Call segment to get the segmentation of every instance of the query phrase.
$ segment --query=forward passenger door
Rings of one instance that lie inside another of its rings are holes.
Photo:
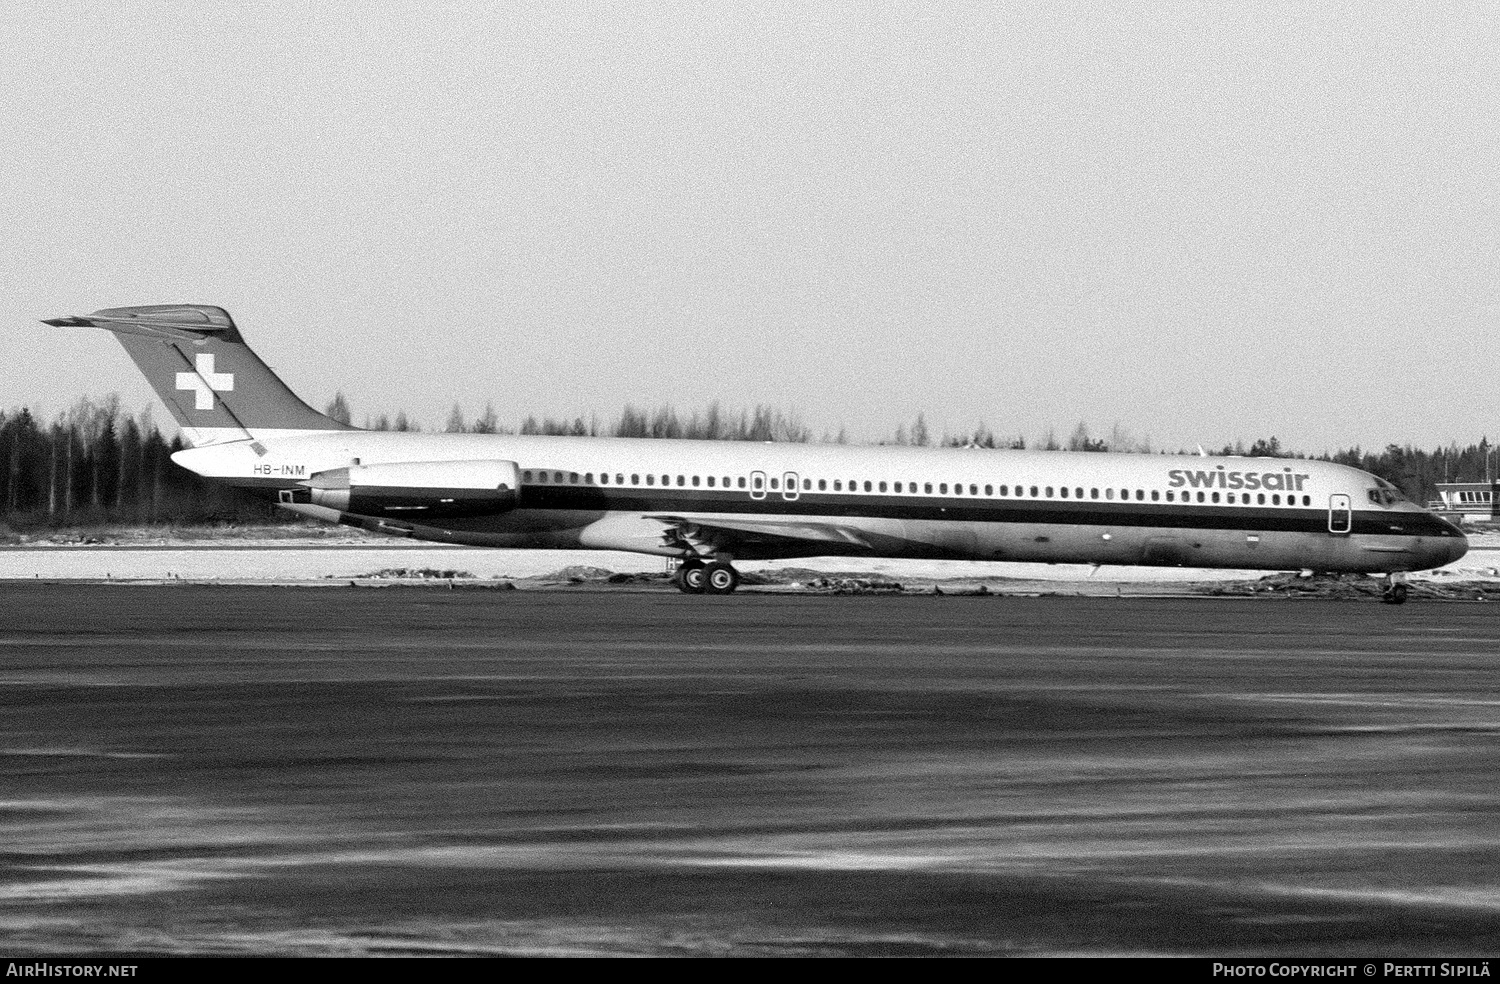
[[[1336,535],[1347,535],[1351,533],[1352,527],[1352,512],[1350,495],[1345,494],[1332,494],[1329,499],[1328,528],[1330,533]]]

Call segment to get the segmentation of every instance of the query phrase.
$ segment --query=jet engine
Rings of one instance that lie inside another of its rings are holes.
[[[303,483],[313,504],[359,515],[408,517],[412,519],[471,517],[501,514],[517,507],[520,487],[520,471],[515,461],[462,460],[458,461],[401,462],[349,466],[315,473]]]

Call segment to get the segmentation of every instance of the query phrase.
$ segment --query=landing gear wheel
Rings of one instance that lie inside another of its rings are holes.
[[[706,586],[706,576],[704,562],[694,559],[684,561],[675,573],[672,580],[675,586],[684,593],[704,593]]]
[[[1382,594],[1382,603],[1398,605],[1405,603],[1408,595],[1408,588],[1406,584],[1398,582],[1385,589]]]
[[[705,570],[706,578],[705,591],[710,594],[729,594],[736,590],[740,582],[740,577],[738,573],[730,564],[720,562],[709,565]]]

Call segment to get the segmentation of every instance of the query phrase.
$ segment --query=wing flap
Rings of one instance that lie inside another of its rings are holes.
[[[696,537],[705,534],[727,534],[730,539],[740,537],[781,538],[803,542],[830,543],[844,547],[853,546],[865,549],[873,549],[870,543],[856,531],[835,523],[792,519],[727,517],[709,514],[648,514],[646,518],[664,523],[684,532],[691,531]]]

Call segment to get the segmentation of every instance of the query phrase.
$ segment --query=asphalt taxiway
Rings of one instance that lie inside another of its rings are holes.
[[[149,953],[1488,954],[1500,950],[1500,611],[1489,604],[1382,604],[1277,599],[691,596],[662,593],[97,585],[0,584],[0,938],[7,953]]]

